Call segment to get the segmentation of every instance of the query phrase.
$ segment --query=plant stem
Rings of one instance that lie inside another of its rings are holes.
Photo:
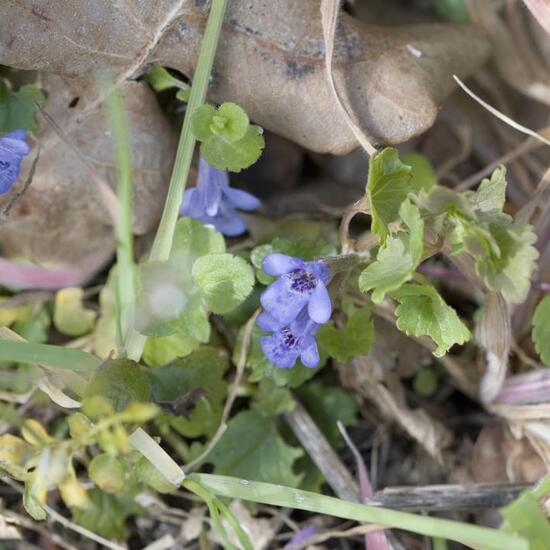
[[[120,356],[123,352],[133,331],[135,304],[135,273],[132,225],[133,225],[133,196],[132,173],[132,156],[128,138],[128,128],[124,109],[117,92],[114,88],[107,97],[106,103],[108,116],[111,125],[117,160],[117,183],[118,211],[116,219],[117,259],[116,287],[117,315],[116,329],[117,333],[117,347]]]
[[[203,104],[205,100],[210,76],[224,17],[227,0],[213,0],[202,42],[196,69],[193,80],[185,118],[183,124],[164,209],[150,254],[148,261],[164,261],[168,260],[172,245],[173,237],[184,190],[186,186],[196,140],[191,130],[191,117],[195,110]],[[146,337],[134,332],[129,342],[127,348],[128,357],[136,361],[140,360],[145,343]]]

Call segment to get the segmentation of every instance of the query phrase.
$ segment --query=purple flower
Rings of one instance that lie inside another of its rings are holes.
[[[201,155],[199,165],[196,187],[185,191],[180,211],[180,215],[188,216],[214,226],[220,233],[231,237],[243,234],[246,230],[246,224],[236,210],[252,211],[260,206],[260,201],[250,193],[229,187],[229,177],[227,172],[219,170],[209,165]]]
[[[28,154],[30,150],[29,145],[25,142],[26,132],[24,129],[19,129],[6,134],[0,138],[0,195],[9,191],[19,176],[20,168],[22,157]]]
[[[305,367],[316,368],[319,364],[319,355],[315,338],[315,335],[320,325],[310,319],[306,308],[305,307],[295,320],[290,325],[279,328],[271,335],[261,337],[261,346],[264,354],[270,362],[281,368],[292,368],[299,356]],[[262,329],[266,330],[266,326],[258,318],[258,324]]]
[[[324,324],[329,320],[332,312],[331,301],[326,286],[330,279],[330,270],[327,264],[322,261],[315,261],[307,262],[299,258],[273,253],[266,256],[263,262],[263,269],[268,275],[281,276],[265,290],[261,297],[261,303],[267,314],[263,313],[263,322],[273,330],[289,325],[307,305],[307,311],[311,320],[318,324]]]

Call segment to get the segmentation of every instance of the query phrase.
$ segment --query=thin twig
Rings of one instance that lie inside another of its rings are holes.
[[[247,354],[251,339],[252,332],[258,315],[260,312],[259,308],[248,321],[245,326],[235,378],[231,387],[223,410],[221,422],[216,432],[209,442],[204,451],[199,456],[182,468],[186,473],[192,470],[194,467],[203,462],[217,444],[227,429],[227,423],[235,400],[237,396],[240,384],[246,364]]]
[[[349,472],[309,414],[299,402],[293,411],[283,416],[300,442],[324,476],[336,495],[341,499],[353,502],[360,502],[359,490],[355,481]]]
[[[411,487],[389,487],[375,493],[372,499],[365,501],[369,505],[411,511],[434,511],[469,510],[473,508],[500,508],[516,498],[520,492],[530,488],[531,484],[521,483],[516,484],[477,484],[455,485],[438,485]]]
[[[536,132],[518,123],[486,102],[478,96],[471,90],[455,75],[452,76],[461,88],[487,110],[496,117],[518,131],[535,138],[547,145],[550,145],[550,141],[543,136]]]
[[[38,161],[40,157],[40,148],[38,148],[36,155],[32,163],[30,171],[28,176],[21,190],[15,193],[10,199],[0,214],[0,225],[6,222],[10,212],[14,205],[19,199],[27,190],[30,186],[32,182],[35,172]]]

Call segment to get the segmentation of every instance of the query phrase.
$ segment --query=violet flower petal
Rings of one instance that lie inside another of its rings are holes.
[[[327,289],[323,282],[319,281],[308,302],[308,312],[311,319],[319,324],[324,324],[330,319],[332,312],[331,300]]]
[[[278,279],[269,286],[261,295],[260,300],[263,307],[270,315],[276,319],[283,325],[287,325],[294,321],[300,312],[308,302],[309,295],[293,292],[290,287],[291,282],[287,275]]]
[[[320,360],[317,345],[315,341],[311,345],[302,351],[300,355],[300,358],[304,366],[310,368],[315,368],[319,366]]]
[[[295,270],[304,268],[305,262],[299,258],[294,257],[278,253],[271,253],[265,257],[262,263],[262,267],[267,274],[273,276],[278,276],[283,275]]]
[[[249,211],[259,208],[261,204],[260,200],[253,195],[243,190],[227,187],[223,189],[223,194],[232,204],[236,208],[240,210]]]

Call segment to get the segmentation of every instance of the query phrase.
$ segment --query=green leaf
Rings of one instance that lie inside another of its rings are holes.
[[[127,492],[115,494],[109,494],[97,489],[93,489],[87,492],[90,502],[88,506],[84,508],[72,508],[73,520],[80,525],[106,538],[117,540],[124,540],[128,538],[129,532],[125,524],[126,520],[130,515],[142,513],[143,509],[135,502],[135,496],[133,492]]]
[[[536,309],[533,316],[532,323],[533,327],[532,332],[532,338],[537,352],[545,365],[550,366],[550,295],[547,295],[541,300]]]
[[[357,308],[353,307],[344,328],[338,329],[332,323],[321,326],[318,332],[317,337],[318,344],[332,357],[338,361],[344,363],[355,357],[365,356],[369,353],[374,337],[374,328],[371,313],[373,308],[367,307]]]
[[[183,217],[177,220],[170,257],[176,261],[188,264],[190,257],[192,261],[204,255],[216,253],[224,253],[226,249],[223,235],[215,230],[212,226],[205,225],[200,221],[187,217]],[[184,268],[184,264],[180,267]]]
[[[48,339],[48,332],[51,322],[50,317],[46,308],[41,308],[35,313],[27,317],[16,322],[13,326],[13,330],[28,342],[39,343],[45,343]]]
[[[240,140],[245,136],[250,124],[248,116],[244,110],[235,103],[225,102],[218,108],[218,112],[213,121],[213,128],[211,127],[212,132],[222,137],[229,142],[234,142]]]
[[[154,400],[159,401],[172,401],[198,390],[200,391],[198,401],[186,417],[167,417],[171,426],[186,437],[198,437],[202,435],[210,436],[214,434],[220,422],[225,398],[227,391],[227,384],[224,379],[224,375],[229,365],[228,357],[223,351],[210,347],[203,347],[186,357],[175,360],[171,364],[150,371]]]
[[[401,303],[395,310],[397,318],[397,327],[410,336],[429,336],[438,347],[433,354],[437,357],[444,356],[454,344],[462,344],[470,339],[470,332],[460,319],[453,308],[446,304],[434,288],[429,286],[413,284],[407,284],[390,295]]]
[[[308,239],[300,237],[293,239],[276,238],[269,244],[263,244],[254,248],[251,253],[250,259],[256,270],[256,277],[260,283],[267,285],[274,281],[276,277],[270,276],[265,273],[262,267],[263,260],[267,255],[275,252],[291,256],[299,257],[307,261],[311,261],[317,258],[336,254],[336,250],[334,246],[328,243],[323,238]]]
[[[150,400],[151,392],[151,386],[148,374],[145,371],[139,364],[127,359],[107,360],[102,367],[96,372],[88,384],[85,391],[85,397],[100,395],[108,399],[117,411],[121,411],[127,407],[132,401],[146,402]]]
[[[83,306],[83,289],[75,287],[70,287],[59,290],[55,295],[54,312],[53,320],[57,330],[63,334],[76,337],[90,332],[94,326],[95,320],[97,315],[94,311],[87,309]]]
[[[34,519],[38,521],[46,519],[47,515],[46,511],[43,507],[46,501],[47,489],[47,483],[42,472],[36,470],[25,482],[23,497],[23,505],[28,514]]]
[[[17,92],[9,90],[4,80],[0,77],[0,133],[10,132],[17,129],[24,128],[25,130],[32,131],[36,130],[37,126],[35,115],[38,109],[37,103],[41,107],[45,102],[44,94],[37,88],[31,85],[23,85]]]
[[[539,255],[536,249],[533,245],[537,238],[532,226],[528,225],[498,222],[489,224],[490,231],[500,250],[500,258],[491,253],[485,258],[476,259],[476,269],[481,278],[490,289],[501,292],[510,303],[522,303],[526,298],[529,291],[531,277],[536,267],[536,260]]]
[[[178,358],[187,356],[198,348],[200,344],[198,340],[192,337],[179,334],[174,334],[164,337],[148,337],[144,348],[143,359],[147,365],[155,368],[166,364]]]
[[[428,366],[429,367],[421,367],[416,373],[413,380],[413,389],[416,394],[422,397],[430,397],[437,392],[439,375],[438,371],[432,367]]]
[[[423,249],[423,222],[421,218],[419,209],[407,199],[402,205],[399,212],[400,216],[408,228],[408,232],[399,233],[394,237],[389,238],[380,248],[375,261],[362,272],[359,278],[359,287],[362,292],[373,290],[372,299],[375,304],[383,300],[386,293],[397,289],[412,278],[414,272],[421,261]]]
[[[285,412],[291,412],[295,406],[295,402],[289,390],[285,388],[278,387],[273,379],[269,378],[262,379],[254,396],[252,408],[261,414],[267,416],[276,416]]]
[[[205,159],[210,165],[222,170],[227,170],[235,172],[239,172],[243,169],[247,168],[256,162],[265,146],[265,141],[263,136],[259,127],[251,124],[248,128],[244,137],[237,141],[230,142],[219,136],[213,136],[202,142],[200,150]]]
[[[371,157],[367,185],[367,194],[370,204],[372,219],[372,231],[380,236],[381,242],[385,242],[389,234],[388,224],[398,219],[399,212],[401,205],[411,190],[412,168],[401,162],[397,150],[390,148],[386,148]]]
[[[161,66],[153,66],[144,79],[153,87],[153,89],[157,92],[172,88],[178,88],[179,90],[185,92],[188,96],[190,88],[189,85],[174,77],[168,70]]]
[[[467,192],[465,194],[474,209],[484,212],[490,212],[495,210],[501,212],[504,206],[506,197],[506,167],[500,164],[493,172],[490,179],[484,178],[475,192]]]
[[[94,456],[88,466],[88,473],[91,480],[102,490],[108,493],[117,493],[123,490],[125,483],[125,472],[123,464],[114,456],[104,453]]]
[[[529,546],[530,550],[547,550],[550,539],[550,526],[545,512],[540,503],[545,500],[550,492],[550,477],[547,476],[535,489],[522,492],[519,497],[505,507],[500,509],[500,513],[505,520],[501,527],[502,530],[526,538],[529,542]]]
[[[181,316],[169,322],[167,325],[170,329],[183,336],[193,338],[199,342],[204,343],[209,342],[211,331],[211,327],[208,318],[208,312],[202,296],[199,292],[196,292],[189,296],[185,310]]]
[[[260,339],[264,334],[259,328],[255,326],[252,331],[249,349],[247,355],[246,365],[251,371],[249,378],[249,382],[258,382],[266,378],[272,379],[278,387],[284,387],[295,388],[314,376],[319,370],[319,368],[307,368],[298,360],[293,368],[287,369],[280,368],[272,364],[265,356],[261,348]],[[233,360],[236,364],[240,355],[243,332],[243,328],[239,335],[238,341],[233,353]]]
[[[310,414],[317,425],[333,446],[340,446],[341,437],[336,423],[339,421],[346,426],[355,426],[357,423],[357,406],[352,396],[340,387],[323,385],[321,382],[315,380],[304,385],[296,391],[298,398]]]
[[[212,120],[216,113],[215,107],[209,104],[204,104],[197,108],[192,115],[191,120],[191,129],[196,138],[200,141],[205,141],[214,136],[214,135],[210,128]]]
[[[160,470],[142,455],[133,468],[132,471],[140,481],[160,493],[168,493],[173,492],[179,488],[170,482],[169,482],[163,474],[159,471]]]
[[[437,177],[430,161],[425,155],[413,152],[413,153],[404,154],[403,159],[404,164],[410,166],[412,169],[412,177],[410,183],[411,188],[414,192],[419,193],[422,191],[428,192],[434,188],[437,184]]]
[[[214,471],[219,474],[224,474],[239,477],[245,480],[269,480],[273,483],[296,487],[300,484],[300,478],[293,470],[294,462],[304,454],[301,449],[289,446],[278,433],[276,425],[273,419],[264,416],[253,410],[239,412],[228,424],[228,428],[219,442],[209,455],[207,460],[214,465]]]
[[[212,312],[221,314],[229,312],[243,302],[250,293],[254,284],[254,276],[251,266],[242,258],[228,254],[209,254],[198,259],[194,264],[192,270],[193,277],[204,293],[208,307]]]

